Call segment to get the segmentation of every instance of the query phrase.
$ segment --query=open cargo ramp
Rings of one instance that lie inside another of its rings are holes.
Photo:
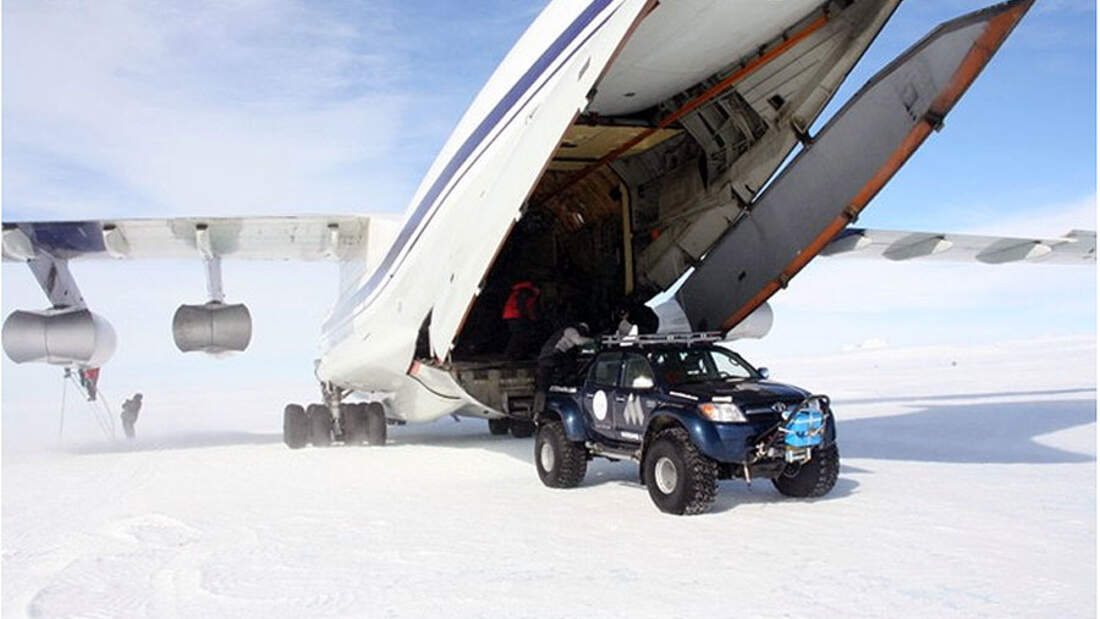
[[[675,295],[692,328],[699,331],[732,329],[786,284],[851,222],[944,119],[1035,0],[1013,0],[943,23],[872,78],[826,125],[718,241]]]

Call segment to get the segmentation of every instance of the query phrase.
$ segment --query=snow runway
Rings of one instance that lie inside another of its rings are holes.
[[[541,486],[532,465],[532,441],[489,436],[483,421],[392,428],[388,447],[286,450],[271,418],[268,432],[216,429],[149,436],[128,447],[84,441],[61,451],[3,454],[3,615],[62,617],[195,616],[291,617],[314,616],[845,616],[1094,616],[1096,612],[1096,442],[1095,343],[1091,340],[1020,343],[1002,347],[873,351],[826,358],[769,363],[776,378],[835,394],[843,468],[836,489],[824,499],[807,502],[783,498],[766,482],[724,482],[712,514],[681,519],[657,513],[637,478],[636,465],[595,460],[581,488],[558,491]]]

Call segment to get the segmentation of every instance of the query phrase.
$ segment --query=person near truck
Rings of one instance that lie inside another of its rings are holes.
[[[561,329],[554,333],[545,343],[539,353],[537,370],[535,412],[541,413],[545,404],[547,391],[552,383],[563,378],[570,370],[575,369],[578,349],[595,341],[589,336],[590,332],[588,323],[580,322]]]
[[[530,343],[535,331],[537,318],[537,305],[540,292],[539,288],[531,281],[521,281],[514,284],[502,312],[502,318],[508,327],[509,339],[505,352],[507,358],[511,360],[523,359],[531,348]]]
[[[120,415],[126,437],[132,440],[135,436],[135,426],[142,404],[142,393],[135,393],[133,397],[125,401],[122,405],[122,411]]]
[[[659,319],[655,311],[645,304],[637,303],[625,303],[617,309],[617,317],[619,321],[616,333],[621,336],[629,335],[635,326],[639,335],[657,334],[659,326]]]

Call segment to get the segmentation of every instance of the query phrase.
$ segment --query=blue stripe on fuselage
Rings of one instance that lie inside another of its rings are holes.
[[[323,328],[327,331],[337,323],[349,319],[353,310],[377,291],[384,287],[385,278],[396,265],[401,254],[415,244],[414,234],[431,209],[446,186],[504,116],[580,33],[610,4],[612,0],[594,0],[570,25],[520,78],[476,128],[453,156],[406,221],[402,229],[382,261],[365,284],[351,297],[343,301],[335,309]]]

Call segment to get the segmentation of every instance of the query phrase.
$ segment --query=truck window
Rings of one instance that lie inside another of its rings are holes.
[[[627,354],[623,361],[623,368],[622,379],[620,386],[628,389],[645,388],[651,388],[654,384],[654,374],[648,362],[643,356],[635,354]]]
[[[589,373],[589,381],[595,384],[605,386],[615,386],[618,381],[621,357],[621,353],[611,353],[601,355],[595,360]]]
[[[755,371],[732,353],[719,348],[697,348],[688,350],[656,351],[650,354],[650,359],[659,378],[667,385],[671,386],[694,383],[725,380],[742,380],[756,377]]]

